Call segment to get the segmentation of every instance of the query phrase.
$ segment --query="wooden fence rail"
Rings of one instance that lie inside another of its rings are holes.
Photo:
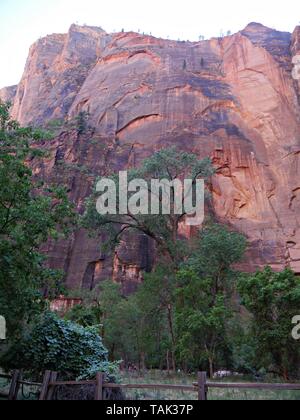
[[[18,370],[16,370],[10,375],[4,374],[0,374],[0,379],[5,379],[10,381],[10,385],[8,393],[2,392],[0,392],[0,398],[5,399],[11,400],[12,401],[17,400],[18,395],[20,388],[22,385],[39,388],[42,384],[41,383],[33,382],[26,381],[22,379],[22,372]]]
[[[300,391],[300,384],[258,383],[225,383],[211,382],[207,381],[207,376],[206,372],[198,372],[198,382],[191,385],[157,384],[127,384],[105,383],[105,374],[99,372],[96,376],[96,380],[78,381],[57,381],[58,372],[46,371],[42,383],[30,382],[22,380],[22,373],[19,371],[14,371],[12,375],[8,375],[0,374],[0,377],[11,381],[9,391],[7,394],[0,392],[0,398],[5,398],[9,400],[16,400],[21,385],[31,386],[40,388],[39,400],[52,400],[56,387],[65,386],[78,386],[95,385],[95,400],[99,401],[104,399],[104,391],[107,389],[126,389],[171,390],[187,392],[194,392],[198,394],[198,400],[203,401],[207,400],[208,393],[209,389],[240,389],[267,390]]]
[[[260,390],[264,389],[271,390],[291,390],[293,391],[300,390],[300,384],[246,383],[224,383],[208,382],[206,372],[198,372],[198,382],[191,385],[155,384],[127,384],[105,383],[105,374],[99,372],[95,380],[83,381],[59,381],[51,380],[51,372],[46,372],[44,378],[43,387],[45,390],[45,394],[41,394],[41,399],[49,399],[49,391],[53,393],[54,388],[60,386],[72,386],[95,385],[95,400],[103,400],[104,392],[105,389],[124,389],[175,390],[189,392],[194,392],[198,394],[198,400],[203,401],[207,401],[208,392],[210,388],[233,389],[255,389]],[[57,376],[57,374],[52,372],[52,375]]]
[[[300,384],[286,384],[264,383],[209,383],[208,381],[207,386],[208,388],[231,389],[246,389],[267,390],[271,390],[276,391],[274,390],[291,391],[300,391]]]

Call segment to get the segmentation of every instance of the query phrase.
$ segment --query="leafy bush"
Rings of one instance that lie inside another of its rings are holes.
[[[50,313],[46,313],[42,318],[24,338],[20,343],[14,345],[6,356],[3,361],[3,365],[9,369],[16,368],[30,372],[33,377],[39,377],[41,373],[47,370],[58,371],[63,378],[94,379],[97,372],[101,371],[107,374],[110,380],[115,380],[118,367],[118,363],[110,363],[108,360],[108,353],[102,342],[102,340],[95,328],[85,328],[69,321],[62,320],[54,314]]]

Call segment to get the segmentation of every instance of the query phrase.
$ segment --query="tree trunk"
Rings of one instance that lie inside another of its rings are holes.
[[[172,350],[171,354],[172,358],[172,366],[175,373],[176,370],[176,366],[175,353],[175,349],[176,343],[174,331],[173,323],[172,308],[172,307],[169,303],[168,308],[168,320],[169,326],[172,342]]]
[[[167,364],[167,368],[168,376],[170,374],[170,370],[169,355],[169,350],[167,350],[166,360]]]
[[[146,357],[144,352],[142,352],[140,356],[141,364],[141,368],[142,372],[145,372],[146,370],[146,365],[145,361]]]
[[[289,376],[288,369],[285,367],[283,367],[283,377],[285,381],[285,382],[289,382]]]
[[[110,354],[111,360],[115,360],[115,355],[114,357],[115,349],[115,344],[113,344],[111,350],[111,356]]]
[[[172,354],[172,361],[173,371],[176,372],[176,363],[175,352],[173,349]]]
[[[213,379],[214,373],[214,369],[213,360],[210,356],[209,358],[209,369],[210,379]]]

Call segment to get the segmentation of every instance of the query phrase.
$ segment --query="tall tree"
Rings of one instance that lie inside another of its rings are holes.
[[[175,348],[176,350],[176,333],[174,319],[174,295],[176,286],[174,274],[171,267],[160,265],[151,273],[145,274],[144,282],[139,288],[136,294],[136,302],[142,313],[144,323],[143,327],[144,329],[142,338],[146,348],[148,365],[154,362],[155,366],[164,366],[175,371],[176,367]]]
[[[169,199],[170,210],[168,214],[151,214],[149,206],[148,208],[148,214],[133,214],[126,205],[125,212],[120,210],[124,203],[117,196],[116,210],[116,214],[112,214],[102,215],[97,212],[96,203],[98,195],[95,188],[95,193],[91,196],[87,203],[87,209],[83,221],[84,226],[88,228],[93,232],[97,232],[101,231],[106,233],[108,237],[108,243],[113,247],[117,245],[126,232],[134,230],[142,233],[155,241],[161,253],[167,256],[176,266],[182,258],[182,254],[185,248],[184,242],[178,240],[178,233],[180,224],[184,219],[186,215],[184,208],[178,212],[177,199],[174,189],[172,187]],[[139,169],[133,169],[127,172],[128,183],[133,180],[140,179],[145,180],[145,189],[150,196],[154,191],[150,189],[152,179],[165,180],[168,185],[177,180],[192,179],[192,188],[196,186],[196,181],[200,178],[208,179],[214,172],[210,159],[199,160],[196,155],[182,152],[174,148],[158,151],[151,157],[143,161]],[[120,188],[118,174],[112,174],[111,179],[115,184],[117,193]],[[160,209],[164,206],[162,193],[158,192],[157,197]],[[131,193],[131,197],[135,194]]]
[[[251,329],[250,333],[251,341],[255,343],[255,357],[257,366],[257,370],[264,368],[268,371],[273,371],[276,375],[280,375],[286,380],[295,377],[299,374],[300,358],[300,354],[299,343],[292,336],[292,321],[295,316],[299,315],[300,303],[300,279],[291,270],[287,269],[279,273],[274,273],[270,267],[266,267],[262,272],[258,272],[253,275],[243,276],[239,283],[239,291],[242,297],[242,302],[252,315]]]
[[[202,230],[196,243],[194,252],[187,262],[183,264],[177,275],[178,280],[176,296],[176,322],[178,339],[177,350],[179,359],[187,366],[190,362],[192,367],[209,366],[210,375],[213,376],[215,361],[220,359],[226,347],[226,332],[227,324],[232,316],[232,299],[236,274],[232,266],[241,260],[246,248],[246,241],[244,237],[236,232],[232,232],[224,226],[218,225],[210,225]]]
[[[44,257],[39,251],[41,245],[50,237],[56,238],[65,232],[69,222],[73,216],[73,209],[63,188],[59,187],[46,187],[40,182],[35,182],[28,162],[33,159],[40,159],[44,154],[38,147],[39,140],[45,139],[46,133],[30,128],[21,128],[18,123],[11,119],[9,113],[10,105],[0,102],[0,268],[0,313],[6,318],[8,330],[8,339],[18,336],[22,326],[32,319],[35,314],[39,312],[43,303],[41,292],[42,288],[53,281],[57,281],[58,273],[44,268]]]

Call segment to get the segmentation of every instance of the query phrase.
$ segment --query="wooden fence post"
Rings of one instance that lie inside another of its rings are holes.
[[[13,373],[12,379],[9,392],[8,399],[9,401],[17,400],[18,394],[19,389],[20,385],[19,381],[21,380],[21,372],[17,370],[16,369]]]
[[[47,397],[49,386],[50,381],[52,372],[50,371],[46,371],[43,378],[43,381],[40,394],[39,400],[42,401],[47,400]]]
[[[207,400],[207,376],[206,372],[199,372],[198,375],[198,400],[205,401]]]
[[[49,386],[50,383],[56,382],[58,375],[58,373],[56,372],[51,372],[48,387],[48,391],[46,396],[46,400],[52,400],[55,389],[55,387],[53,386]]]
[[[95,399],[96,401],[100,401],[103,400],[103,389],[104,379],[104,375],[102,372],[98,372],[96,376],[96,384]]]

